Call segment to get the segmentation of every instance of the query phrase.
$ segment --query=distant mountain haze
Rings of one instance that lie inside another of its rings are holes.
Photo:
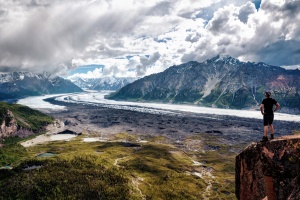
[[[117,90],[136,80],[138,78],[130,77],[111,77],[93,78],[89,78],[73,77],[69,77],[71,78],[66,78],[75,84],[79,87],[83,89],[98,90]]]
[[[156,101],[170,103],[181,103],[226,108],[245,109],[258,108],[264,96],[264,90],[272,90],[272,95],[281,105],[281,111],[292,113],[300,113],[300,70],[287,70],[283,68],[269,65],[264,63],[243,62],[229,56],[219,55],[202,63],[193,61],[179,65],[171,67],[160,73],[147,76],[128,85],[108,97],[110,99],[132,101]]]
[[[13,73],[0,74],[0,100],[6,99],[19,98],[27,96],[31,96],[48,94],[65,93],[78,92],[82,92],[83,90],[71,82],[60,77],[51,75],[47,73],[40,74],[29,72],[11,72]]]

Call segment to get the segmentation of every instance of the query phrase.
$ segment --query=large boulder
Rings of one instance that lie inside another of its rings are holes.
[[[236,158],[236,195],[237,199],[246,200],[262,200],[260,199],[269,200],[287,200],[285,199],[295,200],[300,199],[300,135],[295,135],[293,136],[286,136],[264,143],[253,143],[246,147]]]

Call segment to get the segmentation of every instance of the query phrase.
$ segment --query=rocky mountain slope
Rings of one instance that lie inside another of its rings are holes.
[[[89,78],[71,77],[66,78],[69,80],[79,87],[84,89],[95,90],[117,90],[136,80],[136,78],[130,77],[111,77],[93,78]]]
[[[0,74],[0,100],[6,99],[21,98],[19,97],[38,95],[58,93],[80,92],[83,90],[68,80],[62,78],[57,76],[53,76],[47,73],[39,74],[34,73],[30,72],[14,72],[12,73]]]
[[[145,77],[134,82],[124,87],[108,98],[118,100],[147,101],[161,101],[171,103],[185,103],[225,108],[246,108],[257,107],[261,102],[264,97],[264,90],[273,90],[272,96],[278,100],[285,111],[292,112],[300,112],[300,70],[287,70],[280,67],[273,66],[262,63],[242,62],[229,56],[220,56],[220,55],[201,63],[192,61],[187,63],[176,66],[172,66],[163,72]]]
[[[296,135],[294,136],[287,136],[273,140],[264,144],[260,143],[254,143],[250,145],[236,157],[236,197],[241,200],[245,199],[249,200],[266,199],[271,200],[282,199],[299,200],[300,198],[300,155],[300,135]]]
[[[1,139],[6,137],[13,136],[25,137],[43,129],[44,126],[48,124],[53,122],[53,118],[42,113],[38,111],[31,109],[28,107],[16,104],[9,104],[0,102],[0,142],[1,144]]]

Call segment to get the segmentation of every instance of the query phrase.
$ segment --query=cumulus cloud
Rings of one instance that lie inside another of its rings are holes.
[[[136,66],[136,75],[139,77],[144,76],[146,74],[147,70],[147,68],[151,67],[160,57],[161,55],[157,52],[152,55],[148,57],[142,57],[140,58],[140,62],[141,64]]]
[[[248,2],[240,8],[238,16],[239,20],[244,23],[247,23],[249,15],[254,14],[256,11],[255,5],[250,2]]]
[[[221,53],[228,54],[246,61],[252,61],[256,62],[260,61],[279,66],[284,65],[299,64],[300,58],[297,52],[299,41],[299,29],[297,25],[300,16],[298,11],[299,1],[287,2],[280,4],[276,3],[277,1],[267,1],[262,1],[260,9],[256,10],[253,3],[249,2],[241,6],[236,6],[232,4],[221,8],[216,11],[203,32],[204,37],[199,40],[194,50],[186,54],[182,57],[182,61],[195,60],[202,61],[208,58],[207,55],[215,55]]]
[[[87,1],[82,3],[78,1],[64,1],[66,2],[55,1],[50,5],[35,1],[31,1],[23,5],[18,2],[12,5],[6,5],[9,7],[16,6],[17,10],[12,10],[8,15],[4,24],[0,29],[0,66],[5,67],[14,66],[18,66],[20,70],[28,70],[57,72],[66,69],[71,69],[74,67],[73,58],[79,58],[87,52],[91,44],[96,44],[98,40],[105,36],[104,40],[109,40],[100,43],[99,48],[103,48],[104,52],[112,52],[109,46],[115,47],[121,44],[117,44],[116,39],[119,35],[125,35],[131,32],[138,23],[139,19],[139,11],[135,12],[128,12],[121,10],[118,12],[107,11],[103,13],[100,12],[105,6],[99,2],[91,2]],[[118,52],[114,49],[115,57]],[[101,49],[97,51],[102,53]],[[107,47],[102,47],[107,44]]]
[[[6,14],[8,12],[5,10],[0,8],[0,17]]]
[[[281,1],[277,0],[214,0],[210,1],[178,0],[155,0],[151,1],[137,0],[120,1],[116,0],[55,0],[51,1],[42,0],[7,1],[0,0],[0,71],[4,72],[11,71],[46,71],[58,74],[64,74],[78,66],[93,64],[104,65],[102,75],[127,76],[142,76],[159,72],[172,65],[193,60],[198,61],[204,61],[220,53],[227,54],[245,61],[261,61],[275,65],[299,65],[300,60],[299,55],[300,29],[298,23],[300,19],[300,1],[292,0]]]
[[[250,17],[250,23],[253,28],[252,28],[255,32],[252,38],[255,43],[251,44],[247,50],[248,50],[246,55],[254,55],[251,57],[255,58],[255,61],[260,61],[279,66],[282,65],[292,65],[299,64],[300,60],[299,53],[299,44],[300,40],[299,36],[300,30],[299,26],[297,25],[300,18],[299,5],[300,7],[300,1],[277,1],[263,1],[261,5],[261,10],[257,14]]]
[[[43,71],[47,69],[53,72],[59,71],[63,67],[73,68],[72,58],[80,55],[78,50],[85,48],[96,31],[94,27],[96,22],[95,17],[90,15],[89,11],[84,11],[77,4],[76,6],[69,4],[68,6],[56,5],[50,7],[33,8],[29,8],[29,10],[10,13],[7,24],[0,29],[0,66],[19,66],[21,70],[30,70]],[[18,18],[14,18],[15,13],[21,16]]]
[[[281,40],[266,46],[258,51],[259,58],[258,59],[270,64],[275,65],[280,65],[278,66],[285,65],[295,65],[299,64],[300,52],[300,41],[290,40]]]
[[[103,69],[101,68],[95,68],[97,69],[90,70],[84,73],[76,73],[70,76],[67,77],[70,79],[78,78],[87,79],[91,79],[100,78],[106,75],[103,74]]]

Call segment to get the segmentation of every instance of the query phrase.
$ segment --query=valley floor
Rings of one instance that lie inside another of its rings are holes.
[[[95,133],[100,135],[105,138],[109,137],[114,134],[127,132],[126,133],[142,135],[146,137],[150,135],[162,136],[173,142],[177,142],[187,137],[203,133],[219,137],[222,143],[242,146],[252,142],[256,142],[261,140],[263,129],[262,120],[250,118],[243,118],[232,116],[200,114],[185,112],[179,112],[175,114],[153,114],[149,113],[109,108],[106,107],[68,103],[56,101],[52,99],[47,100],[53,104],[66,106],[67,110],[57,111],[50,114],[66,124],[68,128],[72,129],[78,132],[89,133]],[[276,115],[274,122],[276,137],[292,134],[293,131],[299,129],[300,123],[296,122],[280,121],[276,119]]]
[[[182,112],[166,114],[155,114],[96,106],[61,102],[51,99],[47,99],[51,103],[66,107],[66,109],[49,113],[57,119],[56,123],[49,127],[46,134],[21,143],[26,149],[27,157],[33,159],[27,162],[34,166],[23,165],[27,166],[20,175],[27,177],[26,173],[35,173],[37,178],[46,176],[54,178],[49,178],[49,184],[57,184],[57,190],[62,191],[66,190],[66,185],[58,185],[63,180],[56,180],[57,173],[66,170],[66,174],[69,169],[53,169],[61,165],[60,162],[65,163],[71,162],[73,172],[82,171],[82,163],[86,162],[90,165],[94,165],[96,175],[100,170],[98,165],[103,165],[108,170],[116,168],[121,171],[114,171],[118,177],[120,172],[125,179],[119,179],[129,183],[129,187],[122,188],[131,199],[234,199],[235,177],[235,156],[250,143],[260,141],[262,134],[262,121],[257,119],[201,114]],[[295,122],[275,121],[277,137],[292,134],[293,130],[298,129],[300,124]],[[83,185],[95,184],[95,192],[100,186],[91,177],[80,177],[91,172],[85,172],[69,177],[75,179],[78,183],[78,188],[82,187],[82,180],[89,181]],[[70,141],[57,141],[59,136],[64,137],[68,135],[56,133],[64,131],[64,129],[80,135],[73,138],[62,138]],[[3,185],[15,178],[12,173],[0,181]],[[43,166],[45,170],[33,172],[29,171],[38,166]],[[52,155],[58,159],[39,158],[39,155]],[[63,181],[71,181],[67,175]],[[25,178],[20,183],[28,184]],[[43,191],[38,182],[36,186]],[[49,195],[57,194],[56,190]],[[99,177],[107,177],[99,173]],[[44,184],[45,180],[37,180]],[[19,182],[14,182],[17,188]],[[46,195],[44,191],[40,195]],[[106,195],[112,195],[109,191]]]

